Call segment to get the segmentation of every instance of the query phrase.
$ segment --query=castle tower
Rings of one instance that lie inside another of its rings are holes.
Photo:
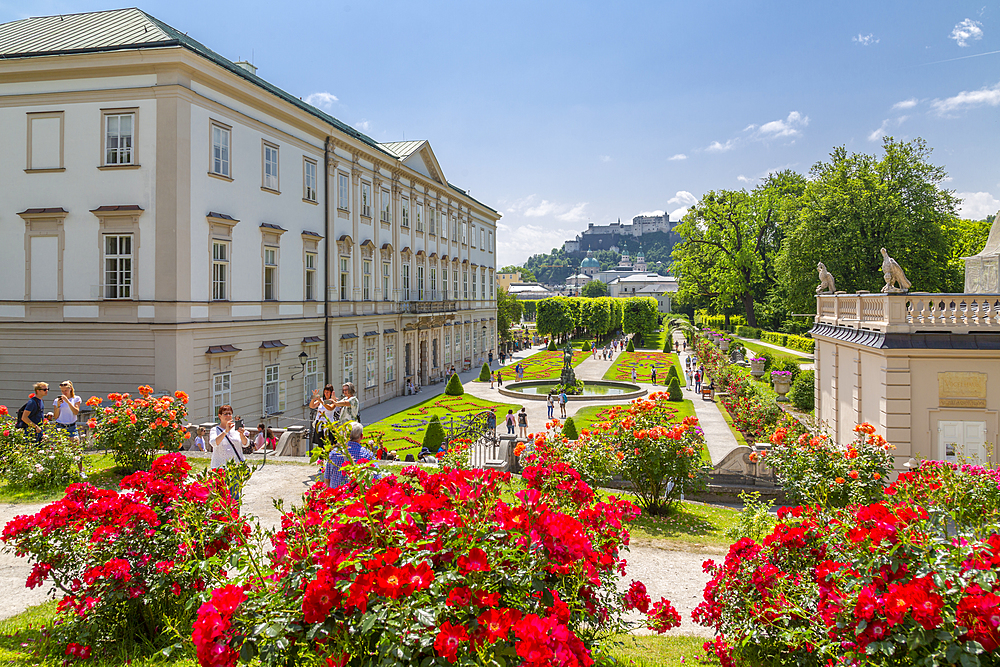
[[[628,253],[627,249],[623,251],[619,266],[621,267],[632,268],[632,262]]]
[[[645,272],[647,269],[642,248],[641,250],[641,246],[636,256],[635,265],[635,270],[639,272]]]
[[[600,270],[600,264],[593,256],[593,251],[589,250],[588,249],[586,258],[581,263],[581,273],[590,277],[595,276]]]

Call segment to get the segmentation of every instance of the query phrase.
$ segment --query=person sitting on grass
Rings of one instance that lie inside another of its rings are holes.
[[[350,440],[347,445],[347,450],[353,461],[348,461],[341,452],[334,448],[330,450],[329,458],[324,471],[324,481],[329,488],[336,488],[346,483],[349,479],[341,470],[342,466],[363,461],[375,460],[375,456],[371,451],[361,445],[361,441],[363,437],[363,426],[357,422],[352,422],[350,426]]]

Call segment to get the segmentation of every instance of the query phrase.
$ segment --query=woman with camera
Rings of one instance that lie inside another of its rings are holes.
[[[227,462],[234,460],[241,462],[245,461],[242,449],[250,443],[241,419],[233,420],[233,408],[229,405],[224,405],[219,408],[218,415],[220,424],[212,428],[209,441],[213,448],[210,469],[225,468]]]

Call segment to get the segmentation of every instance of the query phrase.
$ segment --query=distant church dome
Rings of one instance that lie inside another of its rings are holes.
[[[588,250],[587,256],[581,263],[581,268],[591,268],[589,267],[599,268],[599,262],[593,258],[593,252]]]

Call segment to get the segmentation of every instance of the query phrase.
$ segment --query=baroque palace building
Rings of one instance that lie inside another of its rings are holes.
[[[235,63],[136,8],[83,14],[25,19],[0,26],[0,142],[7,157],[0,165],[0,403],[19,407],[35,382],[71,379],[84,397],[150,385],[157,392],[188,391],[191,421],[211,420],[218,405],[229,403],[249,422],[265,418],[272,426],[303,422],[312,390],[326,383],[354,382],[364,408],[401,394],[409,379],[422,385],[442,379],[449,367],[468,368],[479,364],[496,341],[495,236],[499,213],[450,183],[426,140],[381,144],[262,79],[250,63]]]

